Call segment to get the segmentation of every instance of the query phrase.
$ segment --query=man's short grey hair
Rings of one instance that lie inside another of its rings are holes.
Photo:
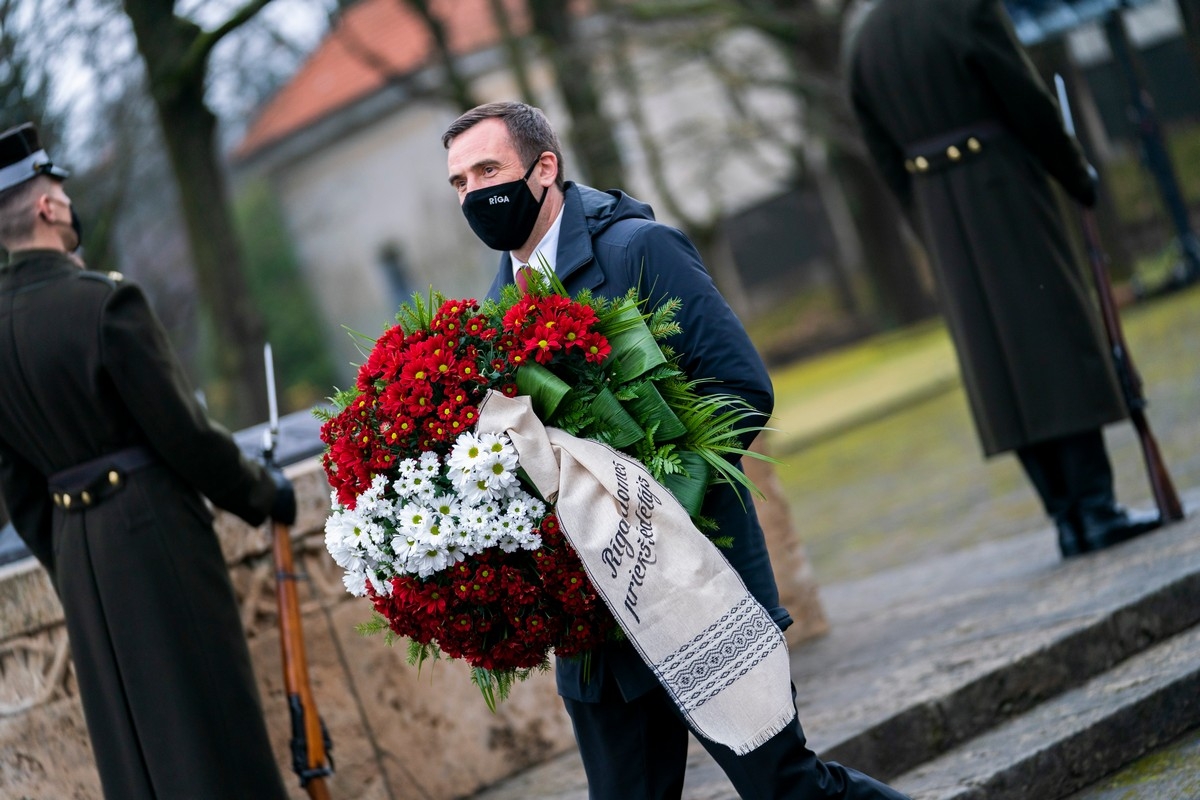
[[[0,192],[0,246],[9,249],[26,241],[33,236],[35,221],[32,211],[33,202],[38,193],[46,189],[47,178],[39,176],[16,185]]]
[[[561,145],[558,137],[544,113],[538,108],[516,101],[503,101],[480,105],[466,112],[453,122],[442,136],[443,146],[448,149],[455,138],[477,124],[487,119],[501,119],[505,124],[518,155],[527,168],[544,152],[551,152],[556,156],[558,167],[556,185],[561,189],[564,183],[564,165]]]

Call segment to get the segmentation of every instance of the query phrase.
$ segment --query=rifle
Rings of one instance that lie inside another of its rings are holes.
[[[1172,522],[1184,518],[1182,506],[1145,413],[1148,402],[1143,391],[1143,383],[1129,353],[1113,296],[1107,268],[1107,258],[1101,246],[1098,228],[1094,213],[1091,209],[1080,205],[1084,241],[1097,290],[1100,308],[1117,375],[1131,419],[1138,436],[1147,470],[1150,486],[1163,522]],[[1065,129],[1073,139],[1076,134],[1064,80],[1060,74],[1054,76]]]
[[[292,736],[290,743],[294,770],[299,777],[301,787],[305,789],[312,800],[331,800],[325,778],[333,773],[332,758],[328,755],[333,746],[327,730],[317,711],[308,675],[289,526],[272,519],[273,550],[284,680],[291,720]],[[268,467],[274,466],[274,452],[278,437],[279,425],[271,345],[267,343],[264,348],[269,410],[269,427],[264,433],[263,457]]]

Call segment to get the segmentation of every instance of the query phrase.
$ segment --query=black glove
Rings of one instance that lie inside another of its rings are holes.
[[[270,514],[272,521],[290,526],[295,522],[297,510],[294,488],[291,481],[287,478],[279,467],[274,465],[269,465],[267,469],[275,485],[276,490]]]

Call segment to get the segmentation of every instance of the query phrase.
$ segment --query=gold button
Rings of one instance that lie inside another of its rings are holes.
[[[973,153],[979,153],[982,149],[982,143],[975,137],[970,137],[967,141],[967,148]]]
[[[914,161],[911,159],[907,159],[905,162],[905,168],[909,173],[913,173],[917,170]]]
[[[111,470],[108,474],[108,478],[109,482],[112,486],[118,486],[120,479],[119,473],[115,470]]]
[[[90,505],[92,502],[92,498],[89,492],[83,491],[81,494],[81,499],[84,505]]]
[[[922,156],[918,156],[914,161],[916,168],[919,172],[925,172],[929,167],[929,163],[927,159]]]
[[[961,151],[955,146],[952,145],[947,148],[946,153],[947,157],[952,161],[958,161],[962,156]]]
[[[64,494],[62,497],[62,503],[64,508],[69,508],[71,504],[71,496],[68,494]]]
[[[53,493],[53,499],[54,503],[58,506],[62,506],[62,496],[57,493]]]

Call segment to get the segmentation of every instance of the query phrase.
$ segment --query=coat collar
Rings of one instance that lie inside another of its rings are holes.
[[[18,251],[11,253],[8,262],[0,267],[0,281],[7,285],[22,286],[33,282],[71,274],[80,271],[78,264],[65,254],[60,251],[45,249]]]

